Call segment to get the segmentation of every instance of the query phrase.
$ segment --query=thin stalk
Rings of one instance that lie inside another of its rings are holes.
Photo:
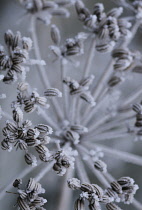
[[[40,173],[36,176],[33,178],[38,182],[50,171],[53,166],[53,161],[50,163],[45,167],[45,164],[43,168],[44,169],[41,169]]]
[[[125,99],[122,103],[120,107],[121,108],[125,107],[133,103],[137,98],[141,96],[142,92],[142,87],[141,86],[138,88],[133,92],[126,98]]]
[[[62,184],[61,194],[58,206],[57,210],[58,208],[58,210],[69,209],[70,204],[72,195],[72,190],[68,188],[67,183],[68,178],[72,178],[74,173],[74,170],[71,168],[69,168],[66,173],[67,174],[63,177],[64,179],[64,180]]]
[[[1,111],[1,115],[6,118],[12,120],[12,116],[8,113],[2,110]]]
[[[75,122],[75,118],[76,116],[75,115],[76,111],[77,97],[78,96],[73,96],[72,99],[72,105],[70,113],[70,119],[73,124]]]
[[[89,160],[86,160],[87,165],[97,178],[100,182],[102,185],[103,183],[103,186],[107,188],[111,186],[110,185],[108,181],[106,179],[102,173],[95,169],[93,165],[94,165],[92,160],[91,159],[87,159]]]
[[[107,121],[108,120],[112,118],[110,115],[111,114],[107,115],[104,116],[94,123],[93,122],[89,128],[88,128],[90,133],[96,129],[101,125]]]
[[[84,114],[82,120],[81,119],[82,123],[82,124],[87,125],[87,124],[90,120],[101,107],[104,106],[105,101],[106,101],[108,96],[106,95],[103,99],[97,102],[96,106],[91,109],[93,110],[90,110],[90,111],[87,115],[87,116],[86,118],[86,114]],[[88,110],[90,109],[89,105],[87,110],[86,108],[86,111]],[[86,113],[88,112],[86,112],[84,112]]]
[[[6,193],[14,194],[15,195],[19,195],[19,193],[17,193],[6,191]]]
[[[136,209],[141,210],[142,210],[142,204],[134,198],[132,204]]]
[[[111,74],[113,70],[113,60],[111,59],[106,68],[104,71],[104,72],[99,81],[97,85],[93,94],[92,94],[94,98],[95,102],[96,101],[103,89],[105,84],[106,84],[106,82]],[[88,113],[90,112],[91,114],[91,108],[89,107],[85,110],[84,115],[83,117],[85,118],[87,117],[88,119]],[[90,120],[90,116],[92,117],[95,115],[90,114],[89,118]],[[94,108],[95,110],[95,107]]]
[[[80,111],[81,113],[81,108],[82,102],[78,96],[77,102],[76,113],[75,123],[78,124],[80,124],[80,113],[81,115]]]
[[[38,107],[39,112],[39,116],[40,114],[50,126],[56,130],[60,129],[59,128],[58,126],[53,120],[45,111],[46,110],[44,110],[40,107]]]
[[[94,57],[95,51],[96,39],[95,38],[91,41],[91,45],[89,49],[88,57],[85,64],[84,73],[83,77],[85,77],[89,76],[91,68],[92,62]]]
[[[66,75],[65,70],[65,66],[63,58],[62,57],[60,62],[61,74],[61,78],[62,88],[63,106],[64,118],[67,119],[68,119],[69,116],[68,115],[69,111],[68,110],[69,107],[68,102],[68,95],[67,90],[68,92],[67,87],[63,82],[63,78],[64,79]]]
[[[112,124],[113,127],[113,123],[116,121],[112,119],[115,119],[116,119],[116,115],[115,118],[113,118],[113,117],[109,115],[104,115],[106,116],[103,116],[100,120],[96,122],[96,121],[91,123],[91,125],[92,125],[90,129],[92,130],[89,130],[89,134],[93,135],[99,128],[103,128],[103,127],[105,123]],[[121,122],[121,121],[123,122],[134,117],[135,117],[135,115],[133,111],[132,110],[128,111],[129,112],[119,114],[117,117],[117,121]],[[110,120],[111,120],[111,122],[106,122]],[[98,125],[100,126],[98,129]],[[89,127],[88,125],[87,127]]]
[[[41,60],[41,56],[39,47],[38,42],[37,34],[36,29],[36,18],[33,14],[31,17],[31,34],[34,45],[34,50],[36,59]],[[45,66],[39,65],[38,66],[39,72],[38,70],[39,75],[41,78],[45,88],[49,88],[51,87],[50,83],[46,74],[46,71],[44,67]],[[63,117],[61,113],[61,108],[60,110],[59,105],[56,100],[57,99],[53,99],[52,102],[52,104],[58,117],[58,120],[61,120]]]
[[[87,174],[85,169],[84,166],[84,165],[80,157],[77,157],[76,162],[76,168],[79,179],[80,177],[81,182],[85,182],[90,183],[90,181]]]
[[[102,141],[105,141],[117,139],[119,138],[124,141],[125,137],[129,137],[127,136],[131,137],[132,135],[132,133],[124,132],[125,133],[117,132],[119,133],[111,132],[107,132],[99,135],[89,136],[86,135],[83,139],[82,137],[82,142],[86,141],[86,138],[88,142],[92,142],[91,141],[95,142],[100,141],[98,142]]]
[[[117,158],[124,161],[129,163],[134,164],[141,166],[142,166],[142,157],[137,155],[126,152],[125,152],[111,148],[108,147],[100,144],[96,144],[96,143],[94,144],[90,143],[86,142],[88,143],[84,143],[84,147],[85,146],[88,148],[92,149],[97,147],[101,149],[102,149],[103,152],[109,156],[114,157],[112,158]]]
[[[140,26],[142,22],[141,19],[140,20],[136,20],[136,21],[131,30],[131,32],[132,36],[124,41],[121,47],[127,47],[131,42],[135,36],[139,27]]]
[[[97,171],[94,167],[93,165],[94,165],[92,160],[90,159],[86,159],[88,160],[85,160],[87,164],[87,165],[95,175],[100,182],[101,183],[106,187],[110,187],[110,185],[101,172]],[[79,152],[80,152],[83,156],[85,152],[88,156],[88,150],[82,145],[78,145],[77,147]],[[84,173],[83,172],[84,171],[79,172],[82,174],[83,173],[84,176],[85,173],[86,175],[86,170]],[[80,164],[79,162],[79,166],[80,168]]]

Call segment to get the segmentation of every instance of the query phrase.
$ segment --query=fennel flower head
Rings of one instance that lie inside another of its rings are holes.
[[[1,104],[0,109],[1,131],[1,171],[0,188],[1,210],[10,210],[15,208],[21,210],[42,210],[46,209],[69,210],[126,210],[142,210],[141,197],[142,193],[141,184],[141,174],[142,159],[141,155],[142,125],[142,66],[141,41],[140,36],[142,24],[142,0],[99,1],[95,0],[90,2],[83,0],[18,0],[10,6],[12,13],[9,14],[11,25],[6,23],[7,28],[0,36],[0,96]],[[9,10],[9,4],[5,9]],[[14,14],[15,10],[19,13]]]

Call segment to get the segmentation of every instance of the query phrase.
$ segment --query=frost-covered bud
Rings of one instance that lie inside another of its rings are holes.
[[[52,25],[51,28],[51,34],[52,42],[53,40],[54,44],[59,45],[60,43],[61,37],[60,36],[60,32],[56,25]]]
[[[113,87],[120,83],[122,80],[120,77],[116,76],[112,76],[108,82],[108,85],[111,87]]]
[[[99,197],[97,198],[101,198],[103,196],[104,192],[102,188],[98,185],[96,184],[92,184],[94,190],[96,195]]]
[[[109,203],[107,204],[106,205],[106,209],[109,210],[123,210],[115,204],[113,203]]]
[[[44,145],[39,145],[35,147],[36,151],[40,154],[48,153],[49,152],[48,148]]]
[[[88,128],[84,127],[85,126],[74,124],[76,125],[71,125],[70,128],[71,130],[76,132],[80,134],[82,134],[88,132]]]
[[[11,122],[7,122],[6,125],[6,127],[10,132],[15,133],[17,132],[17,128],[15,124]]]
[[[44,97],[36,97],[36,103],[40,105],[45,106],[47,102],[47,99]]]
[[[84,24],[88,27],[93,29],[95,26],[97,19],[96,15],[90,15],[87,19],[86,17]]]
[[[81,185],[81,183],[79,179],[75,178],[71,178],[67,180],[68,186],[70,188],[73,190],[75,190],[80,189]]]
[[[132,109],[137,113],[138,113],[142,112],[142,105],[137,103],[135,104],[133,104]]]
[[[25,128],[29,128],[32,124],[33,123],[29,120],[27,120],[23,122],[23,127]]]
[[[5,37],[4,35],[5,41],[5,42],[8,46],[12,46],[13,42],[14,36],[13,32],[11,30],[7,30],[9,31],[5,32]]]
[[[26,153],[25,156],[25,160],[28,165],[37,166],[37,161],[35,156],[29,153]]]
[[[25,104],[24,111],[28,113],[28,112],[32,112],[36,109],[35,108],[34,104],[31,100],[28,99],[24,100],[24,106]]]
[[[20,207],[20,209],[26,210],[30,210],[30,208],[26,201],[20,197],[18,197],[17,202],[18,207]]]
[[[109,16],[117,18],[121,15],[123,11],[123,7],[118,7],[120,8],[114,8],[110,10],[107,14],[107,16]]]
[[[26,192],[29,193],[34,190],[36,182],[35,181],[33,178],[30,178],[26,187]]]
[[[87,183],[83,183],[82,185],[81,183],[81,188],[80,188],[82,191],[90,193],[94,191],[94,186],[93,188],[92,184]]]
[[[20,188],[19,187],[22,183],[22,179],[17,179],[13,182],[13,186],[16,188]]]
[[[93,96],[89,93],[91,92],[85,92],[81,94],[80,97],[81,98],[91,105],[92,107],[96,105],[96,101],[95,103]]]
[[[129,177],[122,177],[116,181],[122,186],[129,186],[134,184],[134,179],[133,179]]]
[[[77,199],[75,202],[74,206],[74,210],[85,210],[85,205],[83,199]]]
[[[18,84],[17,89],[22,92],[27,90],[29,85],[27,84],[29,83],[23,82],[22,82]]]
[[[115,45],[115,42],[113,41],[105,43],[100,43],[96,45],[96,50],[102,53],[104,53],[111,52]]]
[[[66,139],[74,143],[74,144],[78,144],[80,136],[77,132],[71,130],[67,130],[64,135]]]
[[[27,51],[31,50],[32,46],[32,40],[28,37],[23,37],[22,39],[23,49],[26,49]]]
[[[13,111],[13,120],[17,123],[21,122],[23,119],[23,114],[22,110],[18,107],[16,107]]]
[[[84,86],[87,87],[91,85],[92,84],[95,77],[94,75],[91,75],[87,77],[82,79],[79,83],[80,85],[84,87]]]
[[[62,94],[58,89],[54,88],[51,88],[47,89],[44,93],[44,95],[48,97],[52,97],[57,96],[58,97],[62,97]]]
[[[122,193],[122,188],[120,184],[116,181],[114,181],[110,183],[111,186],[114,191],[118,193]]]
[[[106,163],[101,160],[98,160],[94,162],[94,167],[101,172],[102,172],[106,173],[107,171],[107,167]]]
[[[42,124],[38,124],[38,125],[34,127],[37,128],[40,133],[52,134],[53,131],[51,127],[47,125]]]
[[[6,150],[10,152],[12,149],[12,147],[6,139],[4,139],[1,143],[1,148],[4,150]]]
[[[21,34],[18,30],[16,33],[16,34],[13,39],[12,48],[14,49],[18,46],[19,42],[21,39]]]

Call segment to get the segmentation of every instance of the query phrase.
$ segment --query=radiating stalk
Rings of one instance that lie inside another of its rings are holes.
[[[62,89],[63,105],[64,119],[68,119],[69,118],[68,113],[69,115],[69,109],[68,111],[69,107],[68,100],[69,100],[68,95],[68,90],[66,84],[63,83],[63,79],[65,78],[66,74],[65,70],[65,66],[63,58],[62,57],[60,62],[61,66],[60,69],[61,67],[61,77]]]
[[[70,187],[67,186],[67,181],[68,179],[73,177],[74,171],[72,168],[69,168],[63,178],[64,179],[62,185],[60,194],[60,198],[57,210],[61,210],[65,209],[65,210],[70,208],[70,204],[72,200],[72,190],[68,188]]]
[[[73,96],[72,99],[72,101],[70,113],[70,122],[74,124],[76,116],[75,117],[76,112],[77,98],[77,96]]]
[[[85,169],[84,166],[84,165],[80,157],[77,157],[76,160],[75,164],[76,162],[76,168],[78,176],[82,183],[87,183],[85,182],[90,183],[90,181],[87,174]]]
[[[92,160],[90,159],[86,160],[85,160],[87,164],[87,165],[97,178],[103,186],[107,188],[111,186],[110,185],[108,181],[106,179],[103,174],[94,168],[94,165]]]
[[[12,116],[8,113],[2,110],[0,110],[1,111],[1,115],[7,119],[8,119],[12,120]]]
[[[89,113],[86,111],[90,109],[89,105],[88,108],[89,109],[86,109],[84,114],[81,120],[83,125],[87,125],[92,118],[95,114],[96,113],[97,113],[99,109],[103,106],[104,106],[105,101],[108,100],[108,96],[106,95],[102,100],[98,101],[95,107],[92,107]]]
[[[111,148],[108,147],[100,144],[96,144],[90,143],[86,142],[88,143],[84,143],[82,144],[88,148],[92,149],[96,149],[97,147],[101,149],[102,149],[103,152],[109,156],[113,157],[114,158],[118,158],[116,159],[123,160],[125,162],[132,163],[130,164],[135,164],[141,166],[142,166],[142,157],[137,155],[126,152],[125,152]]]
[[[142,210],[142,204],[134,198],[132,204],[137,210]]]
[[[124,132],[125,133],[118,132],[117,134],[114,130],[114,132],[110,132],[106,133],[108,132],[99,135],[89,136],[84,136],[86,137],[82,138],[82,142],[86,142],[85,141],[89,142],[93,141],[94,142],[101,141],[105,141],[115,139],[121,138],[119,139],[124,140],[124,138],[129,136],[130,138],[132,135],[132,133]]]
[[[36,18],[33,14],[31,17],[31,34],[34,45],[34,50],[36,59],[41,60],[41,56],[39,47],[38,42],[37,34],[36,29]],[[51,87],[50,83],[46,74],[46,70],[45,70],[44,66],[40,65],[37,65],[39,70],[38,72],[40,77],[41,78],[45,88],[49,88]],[[59,105],[56,100],[55,98],[53,101],[52,99],[52,104],[58,117],[58,120],[61,120],[63,118],[61,110]]]
[[[87,159],[83,161],[86,161],[87,165],[95,175],[100,182],[106,187],[110,187],[110,185],[101,172],[97,171],[94,167],[93,161],[90,159]],[[80,155],[84,155],[85,152],[88,156],[88,150],[82,145],[78,145],[77,147],[78,151],[82,154]],[[85,170],[83,174],[83,170],[81,170],[80,172],[81,176],[82,174],[86,176],[87,177],[86,171]],[[78,168],[80,169],[80,165],[81,165],[79,162]],[[83,180],[83,177],[82,178]]]
[[[92,62],[94,57],[95,51],[96,40],[94,37],[92,41],[91,40],[91,45],[89,49],[88,55],[85,65],[84,69],[84,73],[83,77],[85,77],[89,76],[91,69]]]
[[[40,173],[39,173],[33,178],[38,182],[50,171],[53,166],[53,160],[52,162],[47,164],[46,166],[44,165],[43,169],[39,169],[41,170]]]
[[[57,130],[60,128],[58,126],[49,115],[49,114],[46,113],[45,110],[44,110],[40,107],[38,107],[39,112],[39,116],[40,114],[45,120],[53,129]]]
[[[142,87],[141,86],[139,87],[134,91],[127,97],[125,99],[122,103],[120,107],[122,110],[122,108],[132,104],[133,102],[134,104],[134,101],[142,95]]]

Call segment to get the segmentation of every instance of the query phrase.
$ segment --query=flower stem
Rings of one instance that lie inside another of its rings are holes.
[[[67,185],[67,182],[68,178],[72,178],[74,173],[74,170],[71,168],[69,168],[66,173],[67,174],[63,177],[64,179],[62,185],[60,200],[58,206],[57,210],[58,208],[58,210],[69,209],[70,203],[72,199],[71,200],[72,194],[72,190],[69,189]]]
[[[45,164],[42,170],[40,172],[35,178],[36,181],[38,182],[50,171],[53,166],[53,161],[50,163],[45,167]]]
[[[91,68],[92,62],[94,57],[95,51],[96,40],[94,37],[93,40],[91,42],[91,46],[90,46],[87,60],[85,64],[84,73],[83,77],[85,77],[89,76]]]
[[[41,60],[41,56],[39,47],[38,42],[36,28],[36,18],[33,14],[31,17],[31,35],[33,40],[34,46],[34,50],[36,59],[37,59]],[[38,72],[43,82],[45,88],[49,88],[51,87],[50,83],[46,74],[46,71],[44,67],[45,66],[39,65],[38,66],[39,71]],[[61,110],[58,103],[57,103],[56,99],[54,99],[52,100],[52,104],[54,108],[54,109],[56,112],[58,119],[59,120],[61,120],[63,117],[61,111]]]
[[[66,75],[65,70],[65,66],[63,58],[62,57],[60,62],[61,64],[61,78],[62,88],[63,106],[64,118],[67,119],[68,119],[69,116],[68,115],[69,111],[68,110],[69,107],[68,102],[67,86],[63,83],[63,79],[64,79]]]
[[[92,149],[98,147],[98,148],[103,149],[101,150],[109,156],[114,157],[112,158],[117,158],[124,161],[129,163],[134,164],[141,166],[142,166],[142,157],[137,155],[132,154],[127,152],[121,151],[111,148],[108,147],[100,144],[96,144],[90,143],[86,142],[88,143],[84,143],[84,147],[85,146],[88,148]]]

